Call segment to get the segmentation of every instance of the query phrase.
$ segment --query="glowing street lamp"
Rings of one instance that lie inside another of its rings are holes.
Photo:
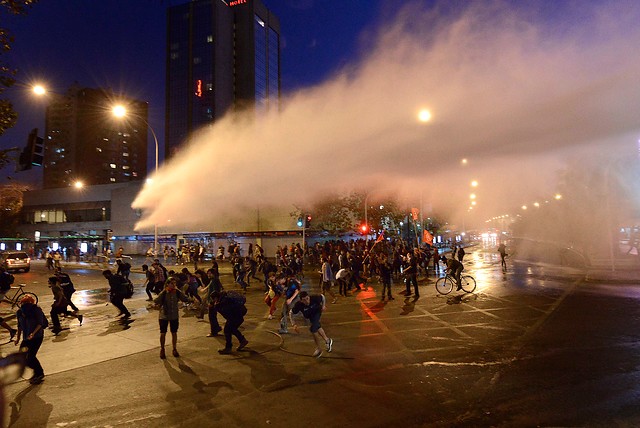
[[[74,184],[74,186],[75,188],[80,189],[84,187],[84,183],[81,181],[76,181]]]
[[[421,122],[425,123],[430,121],[432,117],[432,116],[429,110],[425,109],[423,109],[419,111],[418,116],[418,120]]]
[[[45,94],[46,94],[47,91],[45,87],[41,85],[37,84],[32,87],[32,90],[36,95],[41,96]]]
[[[143,121],[148,127],[152,134],[154,140],[155,148],[155,173],[157,174],[159,166],[159,146],[157,137],[155,132],[149,123],[144,117],[138,115],[134,115]],[[128,113],[126,107],[122,105],[114,105],[112,110],[113,115],[118,118],[122,118],[126,117]],[[154,222],[154,255],[158,255],[158,230],[157,223]]]
[[[477,180],[473,180],[471,183],[472,188],[473,187],[477,187],[478,186],[478,182]]]

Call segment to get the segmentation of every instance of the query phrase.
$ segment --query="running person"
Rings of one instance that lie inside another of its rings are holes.
[[[333,340],[327,336],[320,323],[320,319],[323,311],[325,308],[325,299],[324,295],[310,295],[305,291],[300,292],[300,300],[293,306],[292,312],[295,314],[302,311],[303,316],[309,320],[311,324],[310,331],[312,334],[317,347],[312,355],[317,358],[321,356],[323,352],[322,349],[323,342],[326,347],[327,353],[332,351]]]

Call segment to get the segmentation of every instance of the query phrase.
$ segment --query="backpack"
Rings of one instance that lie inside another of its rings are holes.
[[[236,304],[243,305],[246,303],[246,298],[244,295],[234,291],[227,291],[225,297],[230,301]]]
[[[133,283],[129,280],[125,280],[124,284],[125,288],[124,298],[130,298],[133,296],[134,292],[134,287]]]

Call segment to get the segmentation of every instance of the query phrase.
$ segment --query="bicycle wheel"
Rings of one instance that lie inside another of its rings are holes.
[[[34,300],[36,305],[38,302],[38,297],[35,293],[29,292],[22,292],[15,297],[15,301],[14,305],[18,307],[18,309],[21,305],[20,306],[20,301],[26,296],[31,296]]]
[[[475,290],[476,286],[476,282],[474,278],[470,275],[466,275],[461,277],[461,281],[462,289],[467,293],[471,293]]]
[[[453,287],[453,282],[449,276],[444,276],[446,277],[442,277],[438,278],[435,284],[436,289],[440,294],[444,295],[448,294],[452,291]]]

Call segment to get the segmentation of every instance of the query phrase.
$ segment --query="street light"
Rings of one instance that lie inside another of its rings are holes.
[[[138,115],[134,115],[143,121],[147,126],[151,132],[154,140],[155,148],[155,173],[157,174],[159,166],[159,147],[158,140],[156,134],[154,130],[147,120],[143,117]],[[118,118],[124,118],[128,113],[126,107],[122,105],[115,105],[112,110],[113,115]],[[154,222],[154,255],[158,255],[158,229],[157,224],[158,223]]]

